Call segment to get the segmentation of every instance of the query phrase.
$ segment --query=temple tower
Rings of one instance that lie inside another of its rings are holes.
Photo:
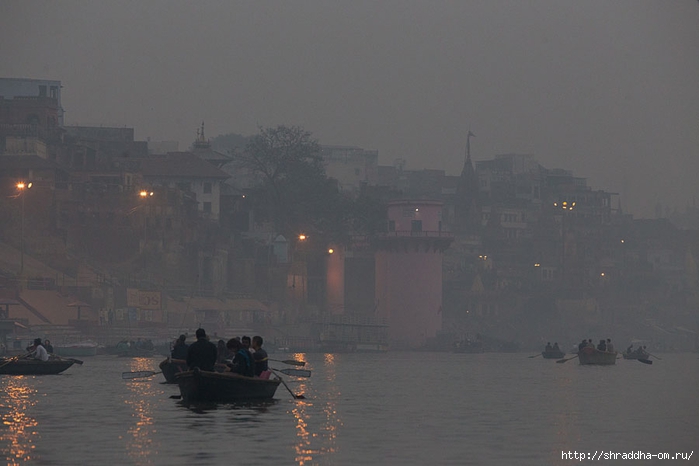
[[[375,288],[378,316],[387,320],[389,327],[389,344],[392,349],[415,349],[424,346],[428,339],[436,336],[442,325],[442,267],[443,253],[453,240],[453,234],[442,230],[442,202],[434,200],[399,200],[388,202],[388,231],[375,237]]]

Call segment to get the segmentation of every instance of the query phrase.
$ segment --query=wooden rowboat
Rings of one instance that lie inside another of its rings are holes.
[[[617,356],[617,351],[612,352],[600,351],[592,347],[585,347],[578,353],[578,357],[580,365],[615,365]]]
[[[635,351],[630,353],[623,352],[622,355],[624,359],[634,360],[647,359],[649,358],[650,354],[644,351],[640,352],[639,351]]]
[[[72,360],[56,359],[51,359],[48,361],[43,361],[36,359],[0,358],[0,374],[13,375],[45,375],[58,374],[66,370],[76,362]]]
[[[259,401],[272,399],[281,380],[277,378],[266,379],[255,377],[248,377],[230,372],[218,372],[202,371],[196,368],[194,370],[178,373],[175,378],[179,386],[182,399],[188,402],[198,401],[217,402],[233,402],[254,400]]]
[[[564,357],[565,353],[562,351],[543,351],[541,354],[544,359],[560,359]]]

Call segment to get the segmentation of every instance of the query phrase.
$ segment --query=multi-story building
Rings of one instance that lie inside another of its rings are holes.
[[[358,192],[362,185],[376,185],[378,181],[378,151],[374,150],[366,150],[358,147],[350,146],[321,146],[321,155],[327,176],[338,180],[338,185],[341,190],[349,192]]]
[[[22,78],[0,78],[0,96],[7,98],[24,97],[29,97],[50,98],[55,100],[58,108],[57,119],[58,126],[63,126],[64,122],[64,111],[61,104],[61,81],[55,80],[46,80]]]

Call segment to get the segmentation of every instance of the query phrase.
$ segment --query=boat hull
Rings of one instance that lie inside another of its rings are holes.
[[[546,359],[560,359],[564,357],[565,353],[561,351],[557,352],[552,351],[548,352],[545,351],[541,353],[543,358]]]
[[[58,374],[66,370],[74,364],[74,361],[66,360],[55,360],[43,361],[32,359],[9,360],[4,358],[0,360],[0,374],[9,375],[51,375]]]
[[[175,378],[179,386],[182,399],[189,402],[203,401],[210,402],[232,402],[256,400],[268,400],[273,398],[281,379],[265,379],[254,377],[247,377],[229,372],[222,373],[196,370],[178,373]]]
[[[167,384],[176,384],[177,382],[176,377],[175,379],[176,374],[188,371],[188,367],[185,360],[168,358],[159,363],[159,368],[162,372]]]
[[[617,352],[603,352],[591,347],[587,347],[578,352],[578,357],[580,365],[616,365]]]
[[[633,360],[644,359],[648,359],[650,355],[648,353],[640,354],[639,354],[635,352],[633,353],[622,353],[622,355],[624,359]]]

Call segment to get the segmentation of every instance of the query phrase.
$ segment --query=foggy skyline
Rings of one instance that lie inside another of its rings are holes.
[[[380,1],[198,2],[153,0],[145,2],[47,1],[4,1],[0,6],[0,77],[61,80],[66,125],[134,127],[137,140],[176,140],[186,151],[204,120],[209,139],[224,133],[255,134],[258,126],[300,125],[323,144],[352,145],[379,151],[379,164],[390,165],[397,158],[405,158],[408,169],[444,169],[450,176],[460,173],[469,129],[477,136],[470,141],[473,161],[486,160],[503,153],[529,153],[547,168],[563,168],[588,179],[589,187],[619,193],[622,208],[636,217],[654,218],[656,203],[682,210],[699,197],[696,176],[699,171],[699,3],[693,0],[661,1],[607,0],[569,1]]]

